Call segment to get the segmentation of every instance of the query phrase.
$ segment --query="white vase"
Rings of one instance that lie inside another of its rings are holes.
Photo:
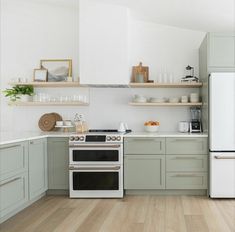
[[[21,95],[20,97],[20,101],[23,102],[27,102],[32,101],[32,96],[26,95]]]

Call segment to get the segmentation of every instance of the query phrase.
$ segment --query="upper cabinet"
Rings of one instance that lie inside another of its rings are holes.
[[[200,74],[200,78],[206,77],[208,73],[219,71],[235,71],[235,34],[233,33],[208,33],[202,43],[199,50]]]
[[[79,11],[79,75],[81,84],[128,84],[130,81],[128,66],[128,10],[127,8],[111,4],[99,3],[89,0],[80,0]]]
[[[235,66],[235,35],[233,34],[222,34],[210,33],[209,36],[209,66],[214,67],[231,67],[231,68]]]

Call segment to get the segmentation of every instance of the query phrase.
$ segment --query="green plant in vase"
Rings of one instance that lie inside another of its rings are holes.
[[[8,88],[2,92],[5,94],[5,97],[9,97],[11,102],[12,100],[13,102],[19,99],[23,100],[24,98],[24,100],[29,97],[34,95],[34,90],[33,86],[27,86],[21,85],[23,86],[17,85],[19,86],[15,86],[11,88]]]

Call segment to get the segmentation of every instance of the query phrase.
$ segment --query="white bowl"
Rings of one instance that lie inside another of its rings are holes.
[[[172,103],[178,103],[179,102],[179,98],[177,97],[174,97],[170,98],[169,102]]]
[[[144,126],[146,132],[157,132],[159,128],[159,126],[153,126],[155,125],[151,126]]]
[[[56,126],[63,126],[64,124],[64,122],[62,121],[56,121]]]

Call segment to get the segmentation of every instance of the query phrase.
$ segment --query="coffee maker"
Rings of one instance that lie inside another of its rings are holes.
[[[201,115],[201,109],[198,107],[192,107],[190,108],[191,116],[190,129],[190,133],[200,133],[202,132]]]

